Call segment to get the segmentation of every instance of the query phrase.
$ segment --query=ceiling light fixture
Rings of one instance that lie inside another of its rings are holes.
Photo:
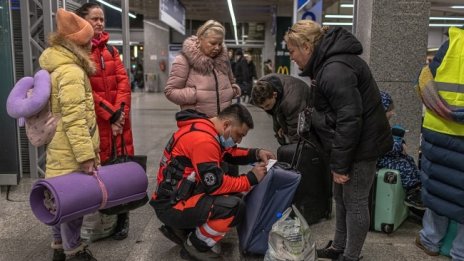
[[[459,27],[464,26],[464,24],[429,24],[429,27]]]
[[[352,23],[350,22],[323,22],[323,25],[339,25],[344,26],[342,25],[348,26],[352,26]]]
[[[340,7],[345,8],[354,8],[354,4],[341,4]]]
[[[430,17],[430,20],[451,20],[460,21],[464,21],[464,17]]]
[[[229,10],[232,21],[234,32],[235,39],[236,45],[238,45],[238,41],[237,26],[234,11],[232,3],[232,0],[227,0]]]
[[[324,16],[326,18],[339,18],[348,19],[352,19],[353,17],[353,15],[332,15],[329,14]]]
[[[122,13],[122,9],[119,7],[113,5],[103,0],[95,0],[98,2],[106,6]],[[135,19],[136,17],[137,16],[131,13],[128,13],[128,16]]]
[[[348,22],[323,22],[323,25],[340,26],[352,26],[352,23]],[[464,24],[429,24],[429,27],[459,27],[464,26]]]
[[[430,17],[430,20],[449,20],[460,21],[464,21],[464,17],[453,17],[447,16],[449,17]],[[328,14],[323,17],[327,18],[342,19],[352,19],[353,17],[353,15],[340,15],[332,14]]]
[[[451,6],[451,8],[456,9],[464,9],[464,5],[454,5],[456,6]]]

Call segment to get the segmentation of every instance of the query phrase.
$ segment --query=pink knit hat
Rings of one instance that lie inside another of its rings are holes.
[[[94,31],[91,25],[84,19],[72,12],[67,11],[62,8],[59,8],[56,15],[57,33],[61,35],[75,43],[79,45],[84,45],[88,43],[92,39],[94,35]]]

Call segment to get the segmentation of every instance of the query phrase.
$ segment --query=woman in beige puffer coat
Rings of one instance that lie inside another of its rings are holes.
[[[172,65],[171,71],[164,91],[167,98],[174,103],[180,106],[182,110],[187,109],[194,109],[205,114],[209,117],[213,117],[217,115],[219,111],[231,104],[232,99],[240,96],[240,88],[235,83],[228,56],[227,48],[224,43],[225,30],[221,24],[213,20],[209,20],[199,28],[196,35],[188,38],[184,41],[182,51],[175,59]]]

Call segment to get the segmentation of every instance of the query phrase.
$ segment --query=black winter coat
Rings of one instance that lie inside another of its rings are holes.
[[[378,157],[391,150],[393,143],[390,127],[381,103],[379,90],[368,66],[359,56],[362,52],[362,45],[352,34],[342,28],[336,28],[328,32],[315,48],[310,60],[306,65],[301,75],[306,76],[316,80],[313,120],[312,124],[315,133],[329,156],[330,167],[332,171],[343,174],[350,174],[353,162],[368,160],[377,160]]]

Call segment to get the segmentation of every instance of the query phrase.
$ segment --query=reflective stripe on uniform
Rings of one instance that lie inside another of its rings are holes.
[[[436,88],[441,98],[448,104],[449,108],[455,110],[460,109],[464,109],[464,65],[462,61],[464,61],[464,30],[453,27],[449,28],[449,48],[442,62],[437,70],[437,73],[435,77]],[[424,116],[423,127],[437,132],[457,136],[464,136],[464,124],[451,120],[444,119],[429,109],[427,108]]]

